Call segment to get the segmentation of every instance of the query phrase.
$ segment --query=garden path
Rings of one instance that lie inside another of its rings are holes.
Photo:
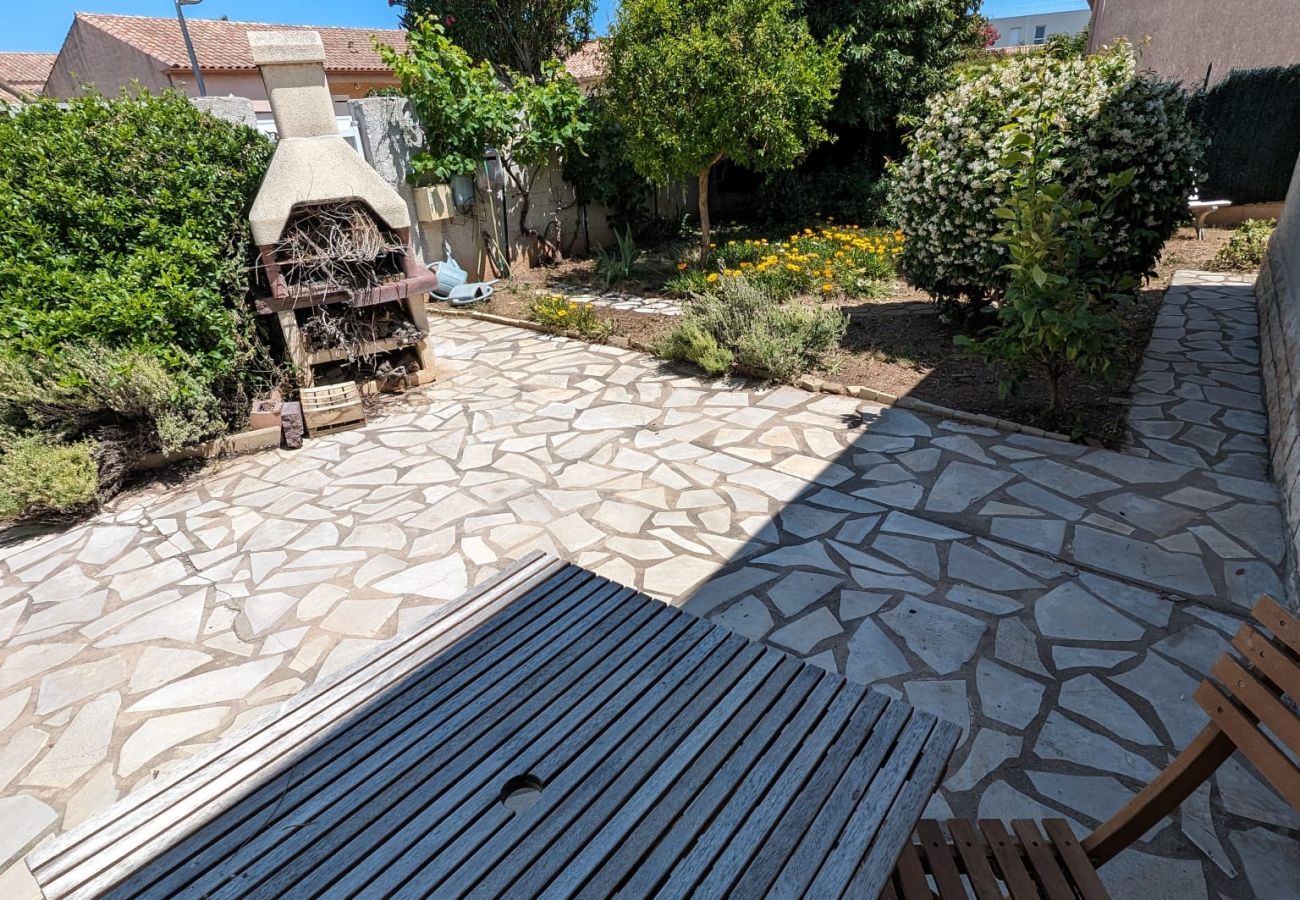
[[[216,466],[179,485],[158,484],[124,496],[88,524],[0,549],[0,872],[0,897],[21,897],[26,873],[9,861],[302,690],[532,548],[553,552],[956,721],[966,731],[934,813],[992,817],[1064,815],[1084,831],[1118,808],[1205,720],[1189,696],[1257,590],[1280,591],[1281,527],[1274,488],[1264,480],[983,429],[845,398],[727,380],[703,381],[636,353],[479,322],[439,319],[432,330],[444,377],[357,430],[313,440],[300,452],[271,451]],[[1283,897],[1300,879],[1300,818],[1234,761],[1177,814],[1103,871],[1118,891],[1152,898]]]
[[[611,290],[601,291],[593,291],[585,287],[566,285],[556,285],[551,290],[566,297],[573,302],[616,311],[674,316],[680,316],[683,311],[681,304],[674,300],[657,296],[646,296]]]
[[[1256,479],[1268,477],[1267,421],[1259,372],[1260,353],[1258,321],[1253,294],[1253,277],[1199,273],[1178,273],[1166,295],[1131,393],[1130,434],[1134,449],[1153,457],[1233,475]]]

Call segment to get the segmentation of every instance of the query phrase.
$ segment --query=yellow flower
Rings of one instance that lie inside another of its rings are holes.
[[[689,264],[685,262],[679,262],[676,267],[678,271],[682,271],[686,270],[689,266]]]
[[[831,292],[834,288],[832,283],[826,282],[828,283],[823,283],[821,287],[822,291],[827,293]]]
[[[718,281],[719,277],[718,273],[715,272],[708,275],[706,281],[712,283]]]
[[[746,261],[742,261],[739,265],[741,269],[747,268],[751,266],[752,264]]]
[[[568,310],[563,308],[556,311],[557,317],[563,317],[568,314]]]

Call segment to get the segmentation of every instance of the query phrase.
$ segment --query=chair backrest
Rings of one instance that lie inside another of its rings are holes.
[[[1295,706],[1300,697],[1300,620],[1264,594],[1252,610],[1253,617],[1271,633],[1271,638],[1249,623],[1243,624],[1230,643],[1244,657],[1244,664],[1225,652],[1210,670],[1222,686],[1206,679],[1194,694],[1196,701],[1257,771],[1279,794],[1300,811],[1300,731],[1300,715]]]
[[[1295,705],[1300,696],[1300,619],[1264,594],[1251,611],[1255,619],[1270,635],[1249,623],[1243,624],[1230,643],[1242,656],[1240,660],[1227,651],[1215,663],[1210,672],[1221,684],[1207,678],[1193,694],[1211,721],[1151,783],[1081,843],[1093,864],[1102,865],[1179,805],[1237,750],[1282,797],[1300,811],[1300,716]]]

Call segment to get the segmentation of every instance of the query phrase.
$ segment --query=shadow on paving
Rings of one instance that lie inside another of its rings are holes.
[[[850,447],[799,488],[791,484],[780,511],[685,601],[686,609],[958,723],[965,733],[930,816],[974,818],[1065,817],[1081,837],[1118,809],[1197,733],[1207,719],[1190,696],[1241,620],[1186,596],[1169,585],[1218,590],[1194,575],[1200,562],[1137,572],[1147,584],[1111,576],[1135,561],[1121,543],[1110,565],[1079,566],[1083,530],[1100,534],[1142,521],[1149,536],[1188,527],[1203,490],[1163,463],[921,418],[899,409],[868,409],[854,427]],[[1241,896],[1248,879],[1258,897],[1285,896],[1288,871],[1271,869],[1277,854],[1300,854],[1300,817],[1235,758],[1175,814],[1102,871],[1117,896],[1160,896],[1172,884],[1182,897]],[[1211,486],[1239,491],[1224,526],[1274,512],[1263,486],[1228,478]],[[949,462],[927,490],[912,475],[941,468],[939,445],[969,460]],[[779,472],[757,473],[754,488],[780,494]],[[1267,576],[1232,597],[1239,604],[1261,587],[1281,592]],[[1177,474],[1183,486],[1160,485],[1158,477]],[[1116,485],[1126,472],[1136,476],[1137,487]],[[1260,527],[1264,550],[1274,550]]]

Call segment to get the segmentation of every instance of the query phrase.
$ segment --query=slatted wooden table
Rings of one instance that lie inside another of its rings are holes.
[[[537,555],[448,606],[413,634],[387,643],[336,678],[307,690],[269,718],[231,737],[159,782],[30,854],[27,860],[47,897],[204,898],[642,896],[871,898],[878,896],[945,768],[958,736],[957,727],[568,564]]]

